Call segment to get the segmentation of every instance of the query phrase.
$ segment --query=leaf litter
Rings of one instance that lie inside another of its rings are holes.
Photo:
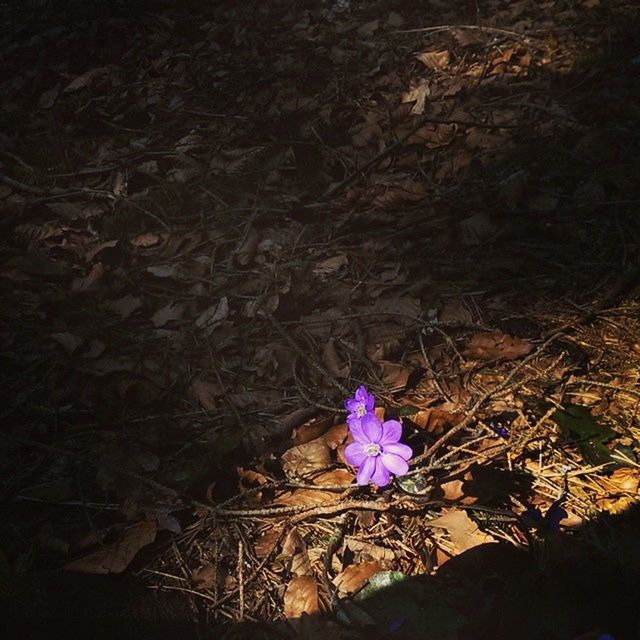
[[[589,523],[629,512],[637,502],[638,474],[638,191],[632,72],[637,54],[627,28],[639,16],[634,2],[543,2],[488,3],[471,16],[458,3],[429,3],[429,12],[395,3],[255,3],[233,8],[159,2],[157,12],[132,7],[138,21],[126,19],[119,4],[99,22],[90,2],[68,10],[91,29],[73,30],[47,2],[36,15],[4,6],[16,37],[2,48],[17,73],[2,78],[0,161],[2,408],[4,429],[0,459],[9,534],[0,542],[11,572],[55,566],[95,573],[139,571],[155,586],[180,586],[209,604],[211,620],[298,620],[287,632],[324,638],[337,616],[357,638],[367,636],[360,622],[389,614],[383,623],[422,637],[455,638],[463,625],[489,623],[445,577],[488,546],[518,548],[563,545],[521,525],[528,506],[546,513],[560,499],[566,540],[590,538]],[[375,393],[388,419],[400,418],[414,457],[409,475],[385,489],[357,488],[343,451],[350,442],[342,403],[362,381]],[[420,587],[369,611],[356,594],[391,574]],[[576,638],[591,631],[555,612],[537,637]],[[513,638],[529,606],[508,598],[514,611],[504,624]],[[23,65],[42,46],[47,47],[46,77]]]

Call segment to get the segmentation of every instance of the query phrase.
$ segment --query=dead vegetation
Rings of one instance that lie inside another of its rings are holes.
[[[638,498],[640,377],[638,93],[639,51],[630,28],[639,17],[636,2],[617,0],[485,2],[318,2],[213,3],[38,3],[30,11],[0,3],[9,31],[3,37],[0,118],[0,306],[3,533],[1,543],[8,573],[55,567],[97,574],[134,570],[156,586],[189,594],[210,622],[273,623],[269,633],[305,637],[362,637],[382,623],[391,637],[482,638],[459,631],[481,614],[467,611],[459,594],[442,585],[417,612],[403,609],[398,633],[352,597],[364,588],[429,574],[489,540],[520,547],[560,544],[544,524],[526,520],[526,509],[562,507],[567,540],[584,538],[593,519],[626,512]],[[348,437],[342,401],[364,382],[389,416],[400,417],[414,456],[410,473],[384,490],[358,487],[342,453]],[[575,638],[597,628],[560,625],[558,612],[539,637]]]

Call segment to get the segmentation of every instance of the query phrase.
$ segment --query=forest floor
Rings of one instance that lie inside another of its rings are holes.
[[[633,0],[436,0],[205,2],[2,2],[0,137],[0,463],[3,524],[0,542],[2,571],[11,574],[58,568],[97,574],[130,572],[160,590],[184,592],[210,623],[227,623],[224,633],[309,638],[631,638],[640,628],[637,606],[625,598],[639,586],[640,544],[633,542],[640,472],[640,6]],[[409,473],[382,487],[358,485],[343,452],[350,439],[343,402],[362,384],[374,394],[380,419],[398,419],[413,453]]]

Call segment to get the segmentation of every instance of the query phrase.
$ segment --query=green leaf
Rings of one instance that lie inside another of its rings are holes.
[[[551,415],[551,419],[559,426],[566,436],[574,442],[587,462],[596,465],[604,464],[612,461],[611,453],[604,443],[612,439],[617,434],[611,428],[596,421],[587,407],[579,405],[568,404],[562,409],[558,409]]]

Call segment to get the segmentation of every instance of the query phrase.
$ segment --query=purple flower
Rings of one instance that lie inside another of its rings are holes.
[[[544,516],[542,514],[539,508],[535,507],[530,507],[522,514],[526,521],[541,532],[550,531],[558,531],[560,527],[560,522],[568,516],[566,510],[561,507],[557,500],[550,507]]]
[[[401,476],[407,473],[408,469],[407,461],[412,457],[412,451],[410,447],[399,442],[402,434],[402,425],[396,420],[388,420],[383,423],[372,413],[365,413],[362,417],[352,419],[349,423],[349,429],[353,437],[353,442],[345,447],[344,456],[349,464],[358,468],[357,481],[358,485],[366,485],[372,482],[381,487],[389,484],[391,474]]]
[[[360,418],[366,414],[374,411],[374,407],[375,399],[373,395],[369,393],[365,387],[362,384],[356,391],[353,398],[350,398],[345,401],[345,407],[349,413],[347,420],[348,424],[355,418]]]

